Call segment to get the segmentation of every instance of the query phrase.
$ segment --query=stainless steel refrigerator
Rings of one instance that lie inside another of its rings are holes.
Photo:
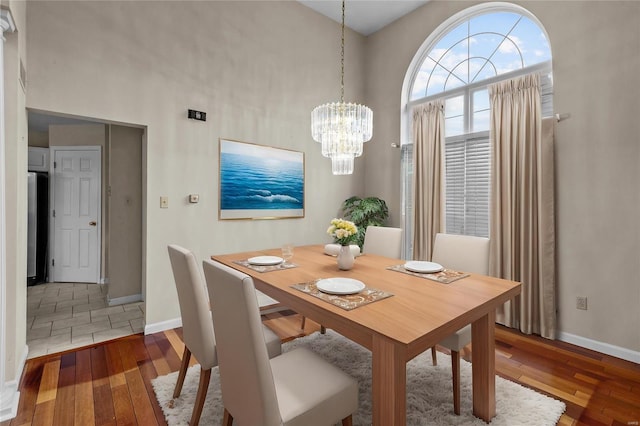
[[[27,270],[27,285],[33,285],[47,281],[48,241],[49,203],[48,178],[48,174],[43,172],[28,172],[28,201]]]

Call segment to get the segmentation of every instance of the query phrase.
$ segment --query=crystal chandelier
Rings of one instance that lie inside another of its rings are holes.
[[[341,102],[328,103],[317,107],[311,113],[311,130],[313,139],[322,144],[322,155],[331,159],[332,163],[332,174],[337,175],[353,174],[354,158],[360,156],[363,151],[363,143],[369,141],[372,136],[372,110],[364,105],[344,102],[344,67],[345,1],[343,0],[342,5],[341,71]]]

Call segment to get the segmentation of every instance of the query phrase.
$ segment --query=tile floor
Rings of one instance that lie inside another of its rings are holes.
[[[107,286],[96,284],[66,283],[48,283],[27,287],[27,344],[29,348],[28,358],[59,352],[144,331],[144,302],[113,306],[108,306],[106,299]]]

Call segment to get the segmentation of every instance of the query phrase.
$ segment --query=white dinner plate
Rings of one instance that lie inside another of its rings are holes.
[[[316,287],[321,291],[325,293],[340,295],[345,295],[358,293],[365,288],[365,284],[358,280],[347,278],[336,277],[336,278],[321,279],[316,283]]]
[[[422,261],[407,261],[404,266],[406,270],[414,272],[423,273],[433,273],[442,271],[444,269],[442,265],[434,262]]]
[[[253,257],[247,260],[249,264],[254,265],[266,266],[271,265],[276,265],[282,263],[284,259],[280,257],[276,256],[259,256]]]

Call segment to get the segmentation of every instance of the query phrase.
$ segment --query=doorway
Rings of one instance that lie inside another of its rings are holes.
[[[100,161],[99,212],[95,226],[85,221],[100,237],[97,247],[97,273],[90,279],[59,276],[55,270],[45,284],[29,287],[27,294],[27,340],[30,347],[49,350],[52,344],[60,350],[97,342],[105,338],[141,332],[144,328],[144,276],[143,205],[145,198],[144,177],[146,136],[144,127],[112,124],[78,117],[61,116],[54,113],[29,111],[29,148],[40,147],[50,151],[53,166],[54,150],[69,152],[81,151],[88,147],[102,153]],[[85,317],[108,320],[111,329],[104,324],[86,324]],[[49,246],[50,260],[55,260],[55,266],[59,267],[60,255],[53,256],[54,248]],[[87,180],[84,188],[92,185]],[[58,299],[55,304],[49,296]]]

